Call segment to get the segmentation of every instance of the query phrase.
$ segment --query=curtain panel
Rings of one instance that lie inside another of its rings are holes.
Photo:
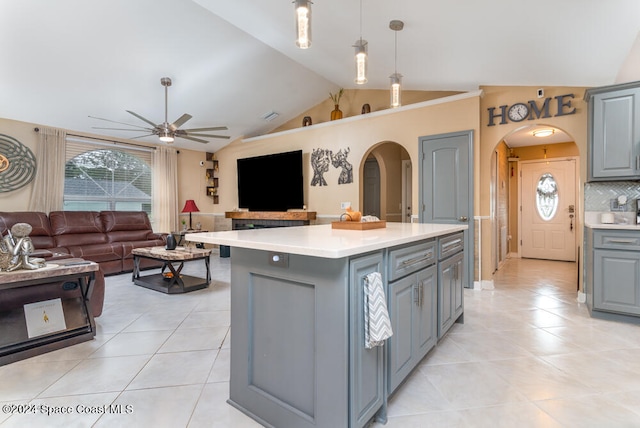
[[[44,127],[39,129],[39,139],[36,151],[37,168],[29,204],[29,211],[38,211],[48,213],[52,211],[62,210],[64,189],[65,169],[66,131],[53,128]]]
[[[154,232],[161,233],[168,233],[178,230],[178,189],[177,152],[174,148],[162,146],[158,146],[154,153],[153,184],[153,208],[152,206],[153,217],[152,221]]]

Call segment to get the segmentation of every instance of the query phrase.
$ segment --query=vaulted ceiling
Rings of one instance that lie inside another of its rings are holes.
[[[640,28],[640,3],[636,0],[539,0],[531,3],[520,0],[361,0],[316,0],[312,7],[312,48],[302,51],[295,46],[292,0],[60,0],[0,0],[0,117],[116,137],[136,137],[139,132],[99,130],[94,127],[124,127],[88,117],[93,116],[141,126],[147,125],[124,110],[130,110],[157,123],[164,121],[164,91],[159,78],[170,77],[168,117],[170,123],[186,112],[194,116],[182,128],[228,125],[230,140],[213,140],[205,144],[177,139],[174,146],[214,152],[235,138],[264,134],[323,100],[339,87],[354,88],[353,43],[361,36],[368,41],[370,62],[368,89],[386,89],[394,66],[394,32],[388,28],[392,19],[404,20],[404,30],[398,33],[397,65],[406,89],[468,91],[485,85],[552,86],[598,86],[640,79],[637,38]],[[280,115],[270,123],[261,118],[274,110]],[[157,143],[157,137],[147,137],[142,140]],[[362,27],[360,31],[360,3],[362,7]]]

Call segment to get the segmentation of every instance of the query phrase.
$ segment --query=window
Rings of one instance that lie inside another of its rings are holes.
[[[554,217],[557,211],[558,203],[558,190],[556,181],[551,173],[545,173],[540,178],[537,186],[536,205],[539,215],[543,220],[548,221]]]
[[[106,210],[127,211],[145,211],[151,218],[152,192],[152,150],[143,148],[131,148],[121,144],[103,143],[67,138],[63,209],[71,211],[89,210],[94,211]]]

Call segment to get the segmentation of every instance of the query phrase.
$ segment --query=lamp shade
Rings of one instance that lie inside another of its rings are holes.
[[[199,210],[197,206],[196,205],[194,200],[187,200],[184,207],[182,211],[184,213],[199,212]]]

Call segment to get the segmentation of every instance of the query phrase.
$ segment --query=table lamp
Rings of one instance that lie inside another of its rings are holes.
[[[192,212],[199,212],[199,210],[197,206],[196,205],[194,200],[187,200],[184,207],[182,211],[182,213],[184,213],[188,212],[189,214],[189,229],[192,230]]]

